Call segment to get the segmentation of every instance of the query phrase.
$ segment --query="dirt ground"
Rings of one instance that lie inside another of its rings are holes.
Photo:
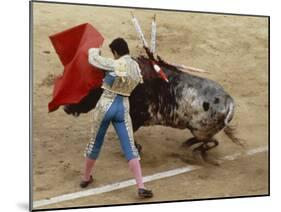
[[[33,200],[38,200],[64,194],[80,191],[79,185],[83,163],[83,154],[85,147],[89,140],[92,120],[92,112],[84,114],[77,118],[65,114],[62,109],[48,114],[47,106],[52,97],[53,84],[53,77],[62,74],[63,68],[50,42],[48,36],[82,23],[89,22],[100,31],[105,39],[103,55],[112,57],[107,44],[115,38],[121,36],[128,41],[132,55],[136,56],[143,52],[131,21],[130,16],[132,10],[138,18],[149,41],[152,16],[156,13],[157,17],[157,52],[164,58],[170,61],[204,69],[211,73],[199,75],[219,82],[236,101],[236,113],[232,123],[237,126],[237,135],[246,141],[246,149],[268,145],[268,19],[263,17],[237,16],[195,13],[111,8],[40,3],[33,3],[33,111]],[[147,187],[153,189],[155,196],[149,202],[159,201],[193,199],[268,194],[268,153],[260,153],[249,157],[222,163],[220,167],[210,166],[188,173],[147,183]],[[142,161],[143,175],[149,175],[159,172],[177,168],[196,163],[193,159],[188,149],[181,147],[182,143],[192,136],[189,131],[169,128],[161,125],[151,127],[144,127],[135,133],[135,138],[143,147]],[[89,187],[92,188],[132,178],[113,129],[110,126],[101,154],[94,171],[94,183]],[[131,187],[107,193],[46,206],[44,208],[130,203],[146,201],[136,199],[135,187]],[[245,150],[232,143],[222,132],[216,136],[220,142],[219,146],[210,152],[211,157],[218,158]]]

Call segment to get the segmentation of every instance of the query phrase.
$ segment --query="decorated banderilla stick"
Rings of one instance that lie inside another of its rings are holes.
[[[139,37],[142,42],[143,46],[148,48],[148,45],[145,38],[139,23],[137,19],[131,11],[132,19],[132,21],[135,27],[135,29]]]
[[[149,49],[148,45],[141,28],[139,23],[136,17],[135,17],[133,13],[131,13],[132,17],[132,21],[135,27],[137,33],[149,58],[150,59],[152,64],[155,71],[160,74],[161,78],[163,78],[167,83],[168,81],[168,80],[165,74],[158,64],[154,56],[155,54],[156,56],[156,13],[152,21],[151,36],[151,49]],[[174,66],[183,72],[193,72],[206,73],[210,73],[206,71],[205,70],[193,67],[180,64],[177,64],[164,61],[158,56],[157,57],[158,59],[166,64]]]
[[[201,69],[193,67],[180,64],[170,63],[169,62],[167,63],[176,67],[182,71],[185,72],[194,72],[205,73],[209,73],[208,71]]]
[[[153,20],[152,19],[151,32],[151,51],[154,55],[156,52],[156,28],[157,30],[156,23],[156,15],[155,13]]]
[[[154,57],[153,52],[150,50],[146,41],[143,33],[139,23],[137,19],[134,15],[135,14],[131,13],[132,15],[132,21],[135,27],[137,33],[142,42],[144,48],[150,60],[154,70],[159,74],[161,78],[167,82],[169,82],[167,77],[163,70],[161,68],[157,63],[157,62]],[[151,38],[153,41],[153,38],[156,39],[156,32],[155,30],[155,34],[153,35],[151,35],[152,37]],[[155,41],[153,45],[154,45],[154,52],[155,50]],[[156,25],[154,26],[156,27]],[[156,28],[154,29],[156,30]]]

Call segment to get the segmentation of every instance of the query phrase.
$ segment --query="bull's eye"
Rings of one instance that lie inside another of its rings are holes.
[[[204,111],[208,111],[209,107],[209,103],[207,102],[203,102],[203,107]]]
[[[218,104],[219,102],[219,98],[216,97],[214,101],[214,104]]]

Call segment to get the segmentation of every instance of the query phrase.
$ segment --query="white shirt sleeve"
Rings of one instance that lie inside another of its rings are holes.
[[[109,58],[107,58],[100,56],[100,49],[98,48],[90,48],[88,51],[88,62],[92,65],[98,68],[109,71],[114,71],[114,69],[115,63],[113,59]]]

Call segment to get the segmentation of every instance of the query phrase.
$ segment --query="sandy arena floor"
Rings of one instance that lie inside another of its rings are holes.
[[[92,113],[84,114],[77,118],[65,114],[62,109],[52,113],[48,113],[47,106],[52,96],[52,78],[62,73],[63,68],[49,40],[48,36],[79,24],[89,22],[100,31],[105,38],[103,55],[111,57],[107,44],[115,38],[121,36],[127,40],[133,56],[137,56],[141,51],[140,44],[130,19],[130,12],[133,11],[139,19],[148,40],[150,35],[151,19],[156,12],[157,16],[158,44],[157,50],[159,55],[171,61],[209,70],[210,74],[199,75],[219,82],[236,101],[236,113],[232,123],[238,127],[237,135],[247,141],[246,150],[268,145],[268,22],[267,18],[258,17],[205,14],[111,8],[34,3],[33,51],[34,55],[33,76],[33,192],[34,201],[52,197],[81,190],[79,185],[83,161],[83,151],[89,140],[92,118]],[[153,189],[155,196],[150,201],[160,201],[248,195],[260,195],[268,193],[268,152],[222,163],[220,167],[208,166],[192,172],[147,183],[147,187]],[[181,130],[160,126],[142,127],[135,135],[136,140],[143,145],[143,153],[141,162],[143,169],[143,175],[150,175],[159,172],[181,167],[195,163],[188,149],[182,149],[181,144],[192,135],[188,130]],[[114,130],[110,128],[103,147],[100,159],[97,164],[94,175],[95,181],[89,188],[93,188],[132,178],[125,159],[122,154]],[[127,188],[94,196],[59,203],[42,207],[45,208],[129,203],[145,201],[136,199],[135,187],[131,186]],[[243,151],[240,147],[233,143],[221,132],[217,137],[220,142],[219,146],[210,152],[210,156],[217,158]]]

